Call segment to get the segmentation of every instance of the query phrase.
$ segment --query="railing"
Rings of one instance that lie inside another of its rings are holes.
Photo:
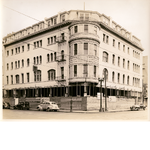
[[[65,61],[66,61],[66,55],[62,54],[64,55],[61,55],[56,57],[56,61],[60,62]]]
[[[67,37],[65,36],[59,36],[58,38],[57,36],[56,42],[59,43],[65,42],[67,39]]]
[[[65,81],[66,80],[66,76],[62,75],[61,76],[57,76],[55,80],[60,81]]]

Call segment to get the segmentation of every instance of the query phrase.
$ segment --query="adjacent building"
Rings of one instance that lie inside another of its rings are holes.
[[[147,104],[148,98],[148,56],[143,56],[143,101],[146,105]]]
[[[140,99],[142,91],[142,53],[143,49],[140,40],[131,33],[112,20],[111,18],[103,14],[101,14],[95,11],[72,10],[68,11],[65,11],[38,23],[14,33],[12,33],[3,38],[3,97],[46,97],[53,96],[51,97],[59,96],[84,96],[88,95],[92,96],[96,96],[99,91],[99,83],[98,78],[103,76],[105,70],[106,76],[107,96],[116,96],[135,97]],[[103,88],[103,94],[104,92],[104,86]]]

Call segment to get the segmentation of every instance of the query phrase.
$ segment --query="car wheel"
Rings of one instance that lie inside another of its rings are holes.
[[[40,110],[39,106],[38,108],[37,108],[39,112]]]
[[[51,110],[48,108],[45,110],[48,112]]]

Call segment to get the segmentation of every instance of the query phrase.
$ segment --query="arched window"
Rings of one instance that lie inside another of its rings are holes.
[[[42,56],[40,56],[40,64],[42,64]]]
[[[115,82],[115,74],[116,73],[112,72],[112,82]]]
[[[41,70],[36,70],[38,71],[34,71],[34,81],[36,82],[37,81],[41,81]]]
[[[30,62],[29,58],[28,60],[27,58],[27,66],[29,66]]]
[[[55,80],[55,71],[56,70],[52,69],[48,71],[48,80],[52,80],[51,81]]]
[[[51,61],[53,61],[53,53],[51,53]]]
[[[64,50],[62,50],[61,53],[62,60],[64,60]]]
[[[47,54],[47,62],[49,62],[49,58],[50,60],[49,55],[49,54]]]
[[[129,86],[129,75],[127,78],[127,83]]]
[[[19,75],[16,75],[16,83],[19,83]]]
[[[103,60],[104,62],[108,62],[108,53],[104,51],[103,54]]]
[[[108,70],[105,68],[104,67],[103,74],[103,75],[106,80],[107,82],[108,80]]]

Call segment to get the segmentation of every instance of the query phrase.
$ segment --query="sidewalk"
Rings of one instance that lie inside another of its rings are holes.
[[[119,112],[130,111],[130,109],[126,109],[114,110],[110,110],[102,112],[99,112],[99,110],[90,110],[86,111],[78,110],[72,110],[72,112],[70,112],[70,109],[66,110],[64,110],[60,109],[58,112],[67,113],[112,113]],[[31,111],[39,111],[35,108],[30,108]]]

